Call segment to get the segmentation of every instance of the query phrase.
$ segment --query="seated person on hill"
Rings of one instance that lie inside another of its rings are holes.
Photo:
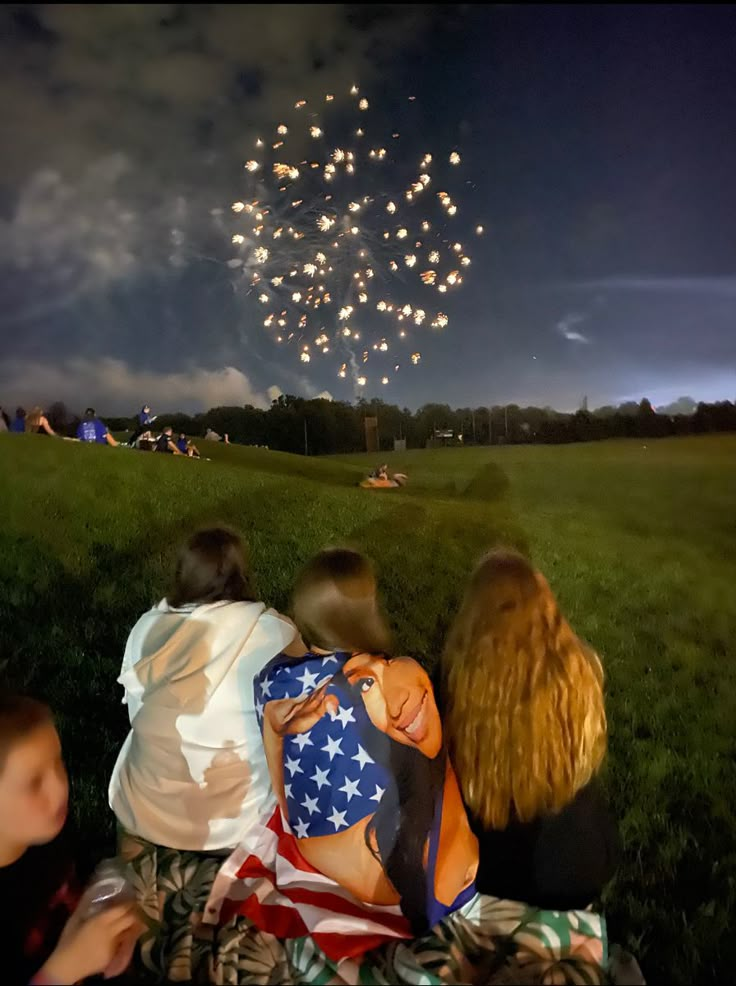
[[[41,407],[36,406],[27,417],[25,421],[25,431],[30,433],[43,434],[56,437],[56,433],[51,426]]]
[[[497,551],[487,556],[476,570],[448,639],[440,670],[440,694],[448,747],[480,847],[477,888],[484,893],[557,910],[588,907],[614,874],[618,850],[617,831],[596,778],[605,755],[607,734],[601,661],[564,620],[546,579],[519,554]]]
[[[176,443],[177,447],[181,453],[190,457],[200,458],[200,454],[198,450],[188,438],[185,433],[181,432]]]
[[[68,783],[58,736],[48,707],[24,696],[0,695],[0,893],[3,904],[3,983],[14,984],[72,983],[105,972],[111,976],[121,974],[127,966],[140,928],[133,904],[114,906],[84,921],[73,913],[80,896],[66,828],[68,805]]]
[[[135,447],[139,439],[147,432],[152,424],[156,419],[155,415],[151,415],[151,410],[150,406],[145,404],[137,416],[137,425],[128,442],[131,447]]]
[[[154,451],[168,454],[181,455],[182,453],[174,442],[173,437],[173,430],[171,426],[166,426],[158,438],[155,445]]]
[[[118,446],[118,443],[110,433],[106,425],[97,417],[94,409],[90,407],[86,409],[84,418],[80,423],[77,429],[77,439],[83,442],[103,444],[107,444],[111,446]]]
[[[142,450],[150,451],[154,448],[156,440],[153,434],[149,429],[140,434],[136,439],[133,447]]]
[[[8,432],[10,428],[10,419],[4,409],[0,409],[0,432]]]
[[[324,551],[307,565],[295,588],[294,615],[311,651],[297,660],[280,655],[263,668],[255,683],[256,706],[277,807],[272,816],[245,836],[240,850],[246,861],[237,870],[237,890],[228,908],[250,917],[262,931],[298,938],[310,930],[315,942],[332,960],[359,956],[379,943],[422,934],[475,896],[474,878],[478,862],[478,846],[467,819],[456,779],[443,742],[441,723],[427,673],[411,658],[389,656],[390,632],[380,608],[374,571],[367,559],[351,550]],[[291,903],[289,926],[273,906],[278,897]],[[328,925],[339,916],[341,934],[330,934]],[[313,926],[316,911],[323,913],[322,927]],[[268,895],[264,872],[274,889]]]
[[[26,429],[26,413],[23,407],[18,407],[14,418],[10,425],[10,431],[14,433],[24,433]]]
[[[360,485],[365,488],[394,488],[405,485],[408,477],[402,473],[390,474],[388,470],[388,465],[384,463],[372,470],[367,478]]]
[[[230,530],[215,528],[194,533],[179,554],[172,591],[159,604],[140,618],[128,637],[119,681],[124,687],[131,729],[117,760],[109,788],[110,804],[124,832],[172,849],[202,851],[233,848],[244,830],[274,805],[254,704],[252,680],[268,661],[291,645],[297,635],[292,623],[256,599],[242,541]]]

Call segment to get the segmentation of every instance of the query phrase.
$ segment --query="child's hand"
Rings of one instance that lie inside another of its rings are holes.
[[[285,735],[302,733],[310,729],[326,714],[333,714],[338,711],[339,701],[336,695],[326,695],[327,686],[331,683],[331,679],[302,699],[289,698],[269,701],[265,708],[265,716],[270,726],[277,735]]]
[[[134,903],[111,907],[83,922],[75,915],[69,919],[55,950],[40,971],[48,978],[61,983],[73,983],[96,974],[116,975],[123,971],[118,969],[122,955],[143,931]]]

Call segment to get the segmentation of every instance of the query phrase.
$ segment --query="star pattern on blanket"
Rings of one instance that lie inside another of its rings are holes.
[[[327,683],[327,694],[337,694],[338,706],[302,732],[288,734],[284,737],[283,756],[285,791],[289,825],[298,839],[333,834],[351,827],[376,812],[389,784],[385,767],[376,763],[366,747],[371,745],[365,735],[373,730],[362,702],[349,691],[344,678],[339,673],[350,655],[338,653],[326,656],[309,655],[299,660],[275,659],[256,679],[254,686],[255,707],[259,722],[262,726],[264,710],[269,702],[287,698],[302,700]]]

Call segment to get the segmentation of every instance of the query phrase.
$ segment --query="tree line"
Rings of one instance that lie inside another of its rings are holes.
[[[396,439],[405,439],[407,448],[421,448],[434,444],[494,445],[499,444],[559,444],[617,438],[651,438],[719,432],[736,431],[736,405],[729,401],[707,404],[681,399],[672,408],[693,407],[692,413],[657,413],[648,399],[589,411],[583,408],[574,413],[561,413],[550,408],[522,407],[514,405],[451,409],[447,404],[429,403],[414,411],[375,399],[348,403],[283,395],[265,409],[249,405],[217,407],[196,415],[177,413],[159,415],[157,426],[171,425],[175,432],[201,438],[209,428],[237,444],[266,446],[276,450],[302,454],[322,455],[365,451],[365,417],[376,417],[381,451],[392,450]],[[51,425],[60,433],[74,434],[79,419],[58,401],[47,410]],[[129,432],[135,423],[133,418],[104,418],[114,432]]]

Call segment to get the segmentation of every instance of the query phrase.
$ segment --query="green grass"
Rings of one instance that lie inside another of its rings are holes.
[[[106,800],[107,779],[127,726],[116,679],[127,633],[135,619],[165,592],[176,546],[195,526],[215,520],[234,524],[246,534],[262,596],[271,604],[285,609],[295,571],[310,554],[328,543],[351,543],[369,552],[380,565],[382,590],[404,651],[435,661],[471,565],[483,550],[502,541],[527,551],[550,580],[571,623],[601,651],[607,669],[610,748],[606,779],[625,844],[625,861],[605,900],[612,938],[633,947],[652,983],[728,982],[736,965],[733,927],[736,923],[736,529],[736,436],[558,447],[522,447],[414,452],[389,458],[410,475],[410,487],[400,491],[360,491],[355,485],[367,468],[367,456],[307,460],[269,451],[206,445],[213,462],[200,462],[57,442],[32,436],[0,436],[2,523],[0,527],[0,675],[49,700],[60,715],[77,816],[90,845],[102,850],[112,831]]]

